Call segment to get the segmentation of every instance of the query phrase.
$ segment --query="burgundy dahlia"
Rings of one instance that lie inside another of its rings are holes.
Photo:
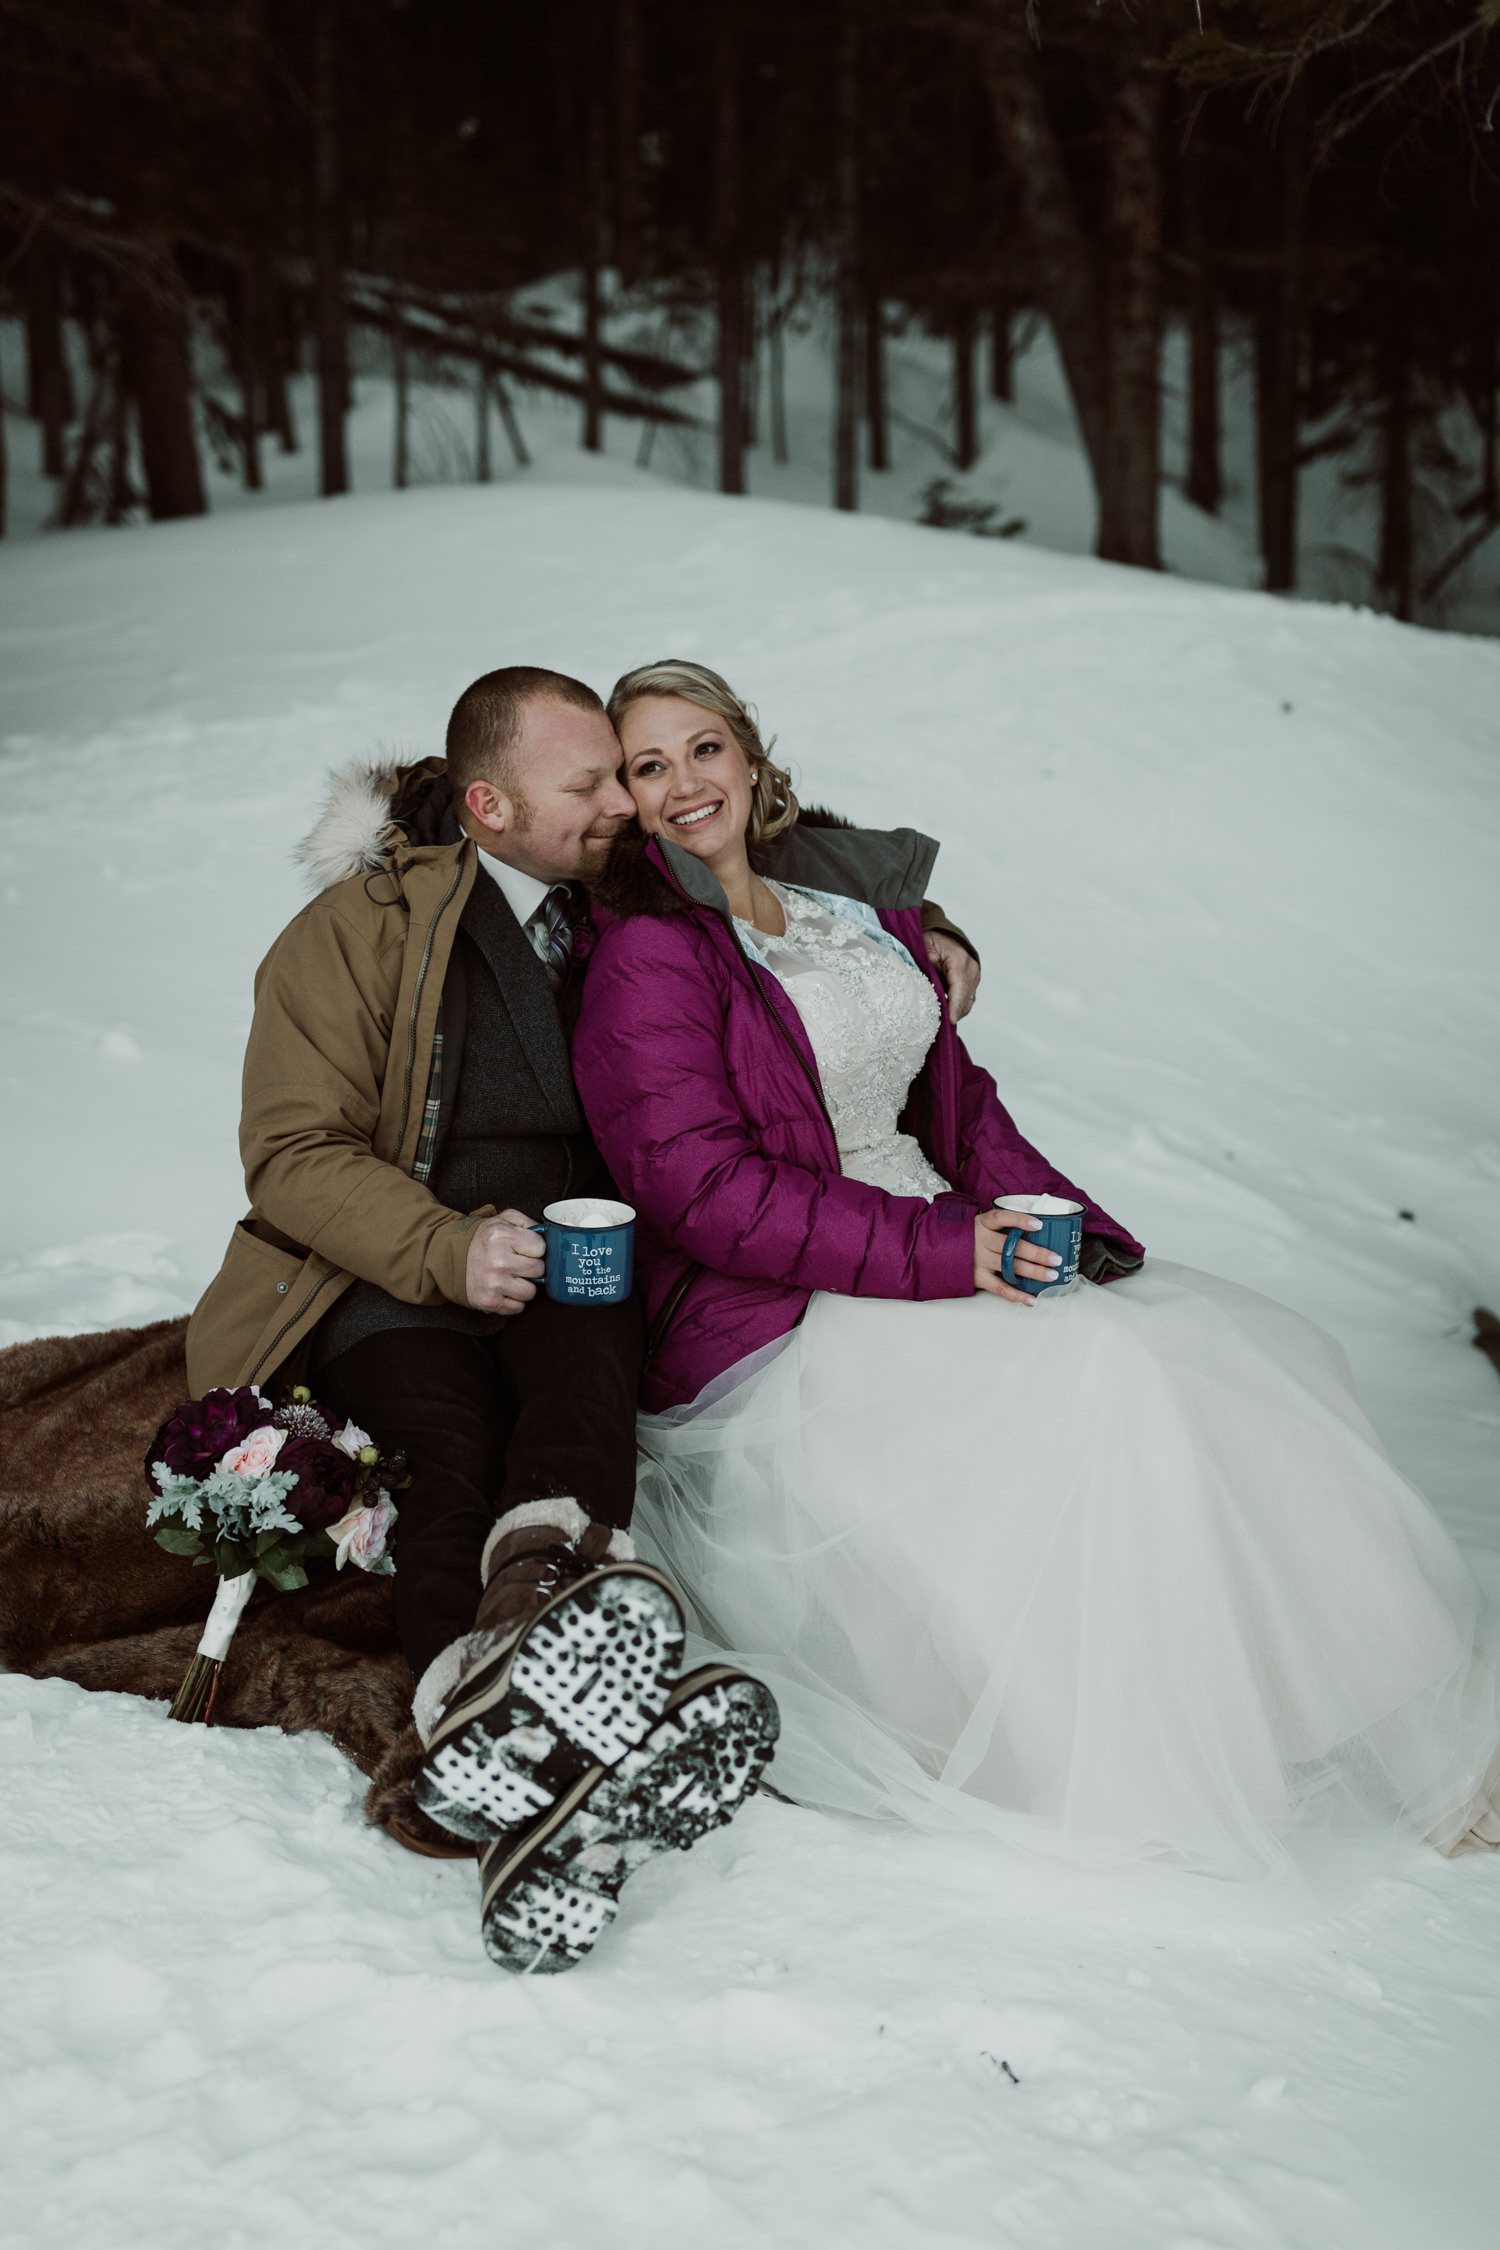
[[[201,1399],[183,1402],[158,1432],[146,1459],[146,1476],[155,1491],[152,1468],[162,1460],[174,1474],[200,1480],[212,1473],[223,1454],[268,1420],[268,1408],[251,1386],[244,1386],[233,1391],[222,1388],[209,1389]]]
[[[298,1481],[284,1496],[287,1509],[306,1530],[326,1529],[345,1513],[353,1500],[357,1468],[339,1448],[311,1437],[290,1436],[281,1449],[275,1463],[276,1470],[295,1473]]]

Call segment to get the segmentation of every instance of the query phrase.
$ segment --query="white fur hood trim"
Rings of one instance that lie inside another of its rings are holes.
[[[315,827],[299,845],[295,856],[308,874],[314,890],[319,892],[352,876],[372,872],[380,866],[398,836],[390,817],[393,774],[390,765],[360,760],[331,774],[325,807]]]

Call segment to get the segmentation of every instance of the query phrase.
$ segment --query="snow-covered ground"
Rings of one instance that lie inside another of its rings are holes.
[[[934,890],[981,944],[987,973],[971,1036],[1029,1132],[1160,1251],[1287,1297],[1346,1340],[1377,1424],[1500,1596],[1500,1385],[1467,1339],[1470,1307],[1500,1295],[1499,645],[887,521],[694,495],[611,460],[591,484],[574,476],[235,510],[203,522],[22,541],[0,552],[0,1068],[4,1075],[0,1339],[150,1319],[191,1305],[242,1206],[234,1142],[253,964],[300,899],[289,847],[313,817],[327,766],[373,747],[432,750],[457,691],[494,663],[539,660],[595,681],[667,652],[704,658],[752,694],[809,796],[945,839]],[[3,2191],[7,2239],[35,2250],[86,2237],[107,2250],[531,2241],[546,2250],[1024,2245],[1027,2250],[1479,2250],[1496,2239],[1493,2116],[1500,2079],[1500,1864],[1374,1843],[1311,1861],[1299,1896],[1043,1869],[999,1848],[862,1829],[760,1798],[730,1831],[635,1881],[613,1935],[568,1978],[508,1981],[479,1952],[471,1870],[410,1859],[361,1824],[358,1779],[326,1742],[170,1727],[160,1706],[0,1678]]]

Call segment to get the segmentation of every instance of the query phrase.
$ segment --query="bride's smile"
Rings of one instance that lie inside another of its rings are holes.
[[[701,827],[723,809],[724,799],[716,799],[685,812],[668,814],[667,818],[670,825],[678,829]]]

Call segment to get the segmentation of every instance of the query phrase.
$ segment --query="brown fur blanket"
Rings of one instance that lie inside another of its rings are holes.
[[[159,1425],[187,1394],[184,1318],[139,1329],[40,1340],[0,1350],[0,1663],[14,1671],[72,1681],[83,1687],[170,1700],[192,1657],[216,1586],[211,1568],[163,1552],[146,1528],[145,1452]],[[426,1820],[410,1795],[421,1748],[411,1720],[412,1677],[396,1641],[390,1579],[334,1570],[330,1561],[302,1591],[285,1596],[259,1587],[241,1623],[223,1670],[215,1724],[322,1731],[370,1778],[366,1815],[409,1848],[457,1858],[473,1851]]]

